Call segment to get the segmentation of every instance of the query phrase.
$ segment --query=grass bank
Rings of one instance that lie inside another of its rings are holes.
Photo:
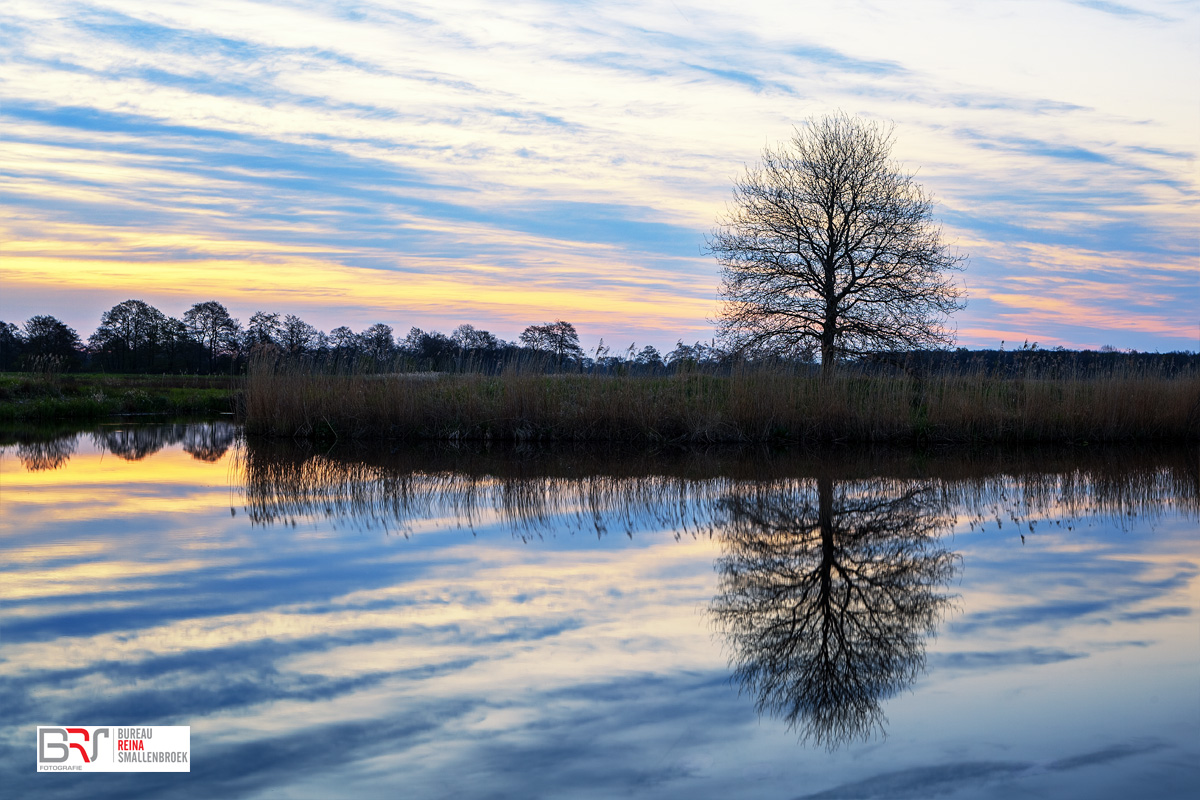
[[[19,422],[42,422],[54,420],[92,420],[122,414],[209,415],[233,411],[239,380],[226,376],[149,375],[0,373],[0,421]]]
[[[244,393],[244,420],[250,434],[325,439],[364,439],[369,438],[534,441],[722,442],[1064,442],[1200,439],[1200,375],[1189,373],[1169,377],[1133,370],[1092,377],[1043,379],[955,375],[932,377],[843,375],[829,380],[762,371],[727,376],[687,375],[654,378],[523,374],[485,375],[336,375],[252,365]]]

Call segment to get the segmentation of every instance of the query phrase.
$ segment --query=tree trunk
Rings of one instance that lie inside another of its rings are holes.
[[[821,334],[821,373],[823,378],[827,378],[833,375],[836,361],[836,311],[827,316]]]
[[[818,524],[821,535],[821,556],[819,568],[820,578],[819,603],[821,607],[823,652],[828,652],[830,647],[829,637],[831,632],[829,622],[835,617],[831,606],[832,602],[833,572],[835,557],[833,522],[833,480],[828,477],[818,477]]]

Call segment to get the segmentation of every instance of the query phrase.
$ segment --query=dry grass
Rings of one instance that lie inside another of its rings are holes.
[[[953,375],[929,378],[847,375],[826,380],[767,371],[749,371],[731,376],[611,377],[529,374],[451,374],[435,376],[329,374],[251,364],[242,408],[247,429],[251,434],[328,439],[366,438],[679,442],[959,442],[1018,442],[1200,440],[1200,375],[1191,373],[1170,377],[1129,370],[1096,377],[1043,379]]]

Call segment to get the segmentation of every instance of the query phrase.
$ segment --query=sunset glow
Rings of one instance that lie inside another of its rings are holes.
[[[218,299],[244,322],[257,310],[297,314],[321,329],[385,322],[402,335],[411,326],[447,331],[465,321],[512,340],[528,324],[561,318],[577,325],[585,347],[707,340],[718,308],[718,271],[704,241],[730,197],[731,179],[805,119],[837,110],[895,122],[896,155],[935,197],[945,236],[971,260],[962,277],[970,302],[955,318],[962,346],[995,347],[1002,341],[1167,351],[1200,347],[1197,199],[1200,10],[1188,2],[1070,2],[838,4],[671,2],[635,3],[476,2],[319,4],[113,0],[10,0],[0,12],[0,258],[5,322],[53,313],[87,337],[109,306],[140,298],[177,317],[195,302]]]

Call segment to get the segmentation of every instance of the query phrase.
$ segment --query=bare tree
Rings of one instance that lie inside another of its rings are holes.
[[[95,353],[106,355],[110,366],[123,370],[135,370],[139,368],[153,368],[156,353],[160,348],[166,335],[168,319],[160,310],[140,300],[132,299],[119,303],[102,314],[100,325],[88,340]]]
[[[375,323],[363,331],[359,337],[359,341],[367,356],[373,359],[377,367],[390,366],[394,358],[396,347],[392,328],[384,323]]]
[[[485,351],[492,351],[501,347],[500,340],[488,331],[479,329],[469,324],[463,324],[458,326],[451,335],[451,339],[456,345],[464,350]]]
[[[73,366],[78,360],[82,344],[76,331],[65,323],[52,316],[46,315],[38,315],[27,320],[20,340],[27,366],[32,366],[34,359],[51,359]]]
[[[911,175],[889,158],[893,142],[892,127],[841,113],[811,120],[786,143],[763,151],[762,160],[735,182],[733,203],[706,242],[722,268],[720,330],[729,349],[739,352],[810,356],[820,355],[823,373],[829,373],[839,358],[880,349],[921,348],[951,344],[954,332],[945,328],[945,316],[963,307],[961,291],[946,272],[963,268],[966,257],[950,253],[932,216],[932,201]]]
[[[282,329],[282,325],[280,321],[280,314],[258,311],[251,315],[244,337],[246,350],[249,351],[257,347],[272,345],[278,346]]]
[[[237,319],[232,318],[224,305],[215,300],[195,304],[184,314],[183,321],[192,337],[204,346],[207,355],[208,371],[213,371],[217,357],[223,353],[236,353],[239,344],[240,324]]]
[[[565,358],[582,359],[584,355],[577,332],[571,323],[560,320],[554,322],[528,326],[519,337],[521,344],[532,349],[553,354],[560,369]]]
[[[941,536],[952,528],[954,514],[929,486],[874,480],[863,483],[839,482],[820,474],[814,487],[760,484],[749,491],[732,493],[719,507],[727,515],[721,526],[724,553],[717,563],[721,589],[709,609],[718,628],[729,638],[735,680],[755,697],[759,711],[780,715],[806,739],[832,748],[883,731],[882,701],[911,684],[924,667],[925,637],[931,635],[950,599],[942,590],[956,573],[956,555],[940,545]]]
[[[311,351],[319,338],[317,329],[294,314],[287,314],[280,325],[279,344],[285,353],[292,356],[301,356]]]

